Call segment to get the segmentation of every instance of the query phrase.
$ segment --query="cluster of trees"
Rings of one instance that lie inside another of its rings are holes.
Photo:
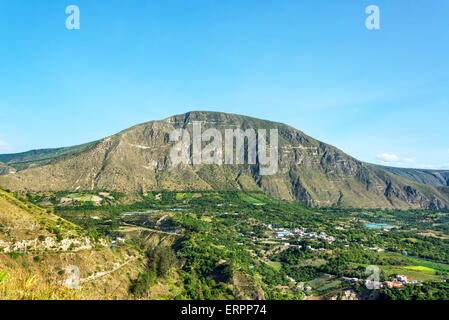
[[[177,265],[177,258],[175,253],[170,247],[164,246],[159,246],[155,248],[148,249],[146,253],[147,262],[145,271],[141,272],[136,279],[131,282],[130,288],[130,292],[139,297],[143,297],[148,295],[151,287],[156,283],[158,278],[165,277],[168,273],[172,267]]]
[[[202,278],[202,279],[197,278],[186,272],[181,272],[181,276],[183,279],[183,297],[179,295],[179,298],[184,298],[196,300],[203,300],[201,299],[210,300],[235,299],[234,294],[235,293],[231,290],[230,286],[225,283],[221,282],[216,283],[215,280],[211,279]]]
[[[415,285],[406,285],[403,289],[394,288],[390,288],[386,287],[382,288],[380,298],[386,300],[449,300],[449,283],[447,280],[443,282],[426,282],[419,286]]]
[[[319,272],[318,272],[316,267],[310,266],[293,266],[287,265],[283,267],[287,275],[291,277],[297,281],[302,282],[310,281],[318,277],[319,276]]]

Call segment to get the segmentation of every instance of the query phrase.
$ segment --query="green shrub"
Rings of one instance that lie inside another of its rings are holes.
[[[16,259],[20,256],[19,253],[15,252],[10,252],[9,254],[11,258]]]

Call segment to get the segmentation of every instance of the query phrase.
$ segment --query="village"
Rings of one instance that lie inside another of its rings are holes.
[[[384,287],[393,288],[402,288],[407,284],[416,285],[420,283],[416,280],[409,280],[407,276],[403,275],[395,275],[393,280],[389,281],[382,281],[384,282],[367,279],[363,279],[351,278],[343,277],[344,281],[348,283],[362,283],[369,289],[379,289]]]
[[[325,240],[329,243],[331,243],[335,241],[335,237],[327,235],[324,231],[319,233],[315,232],[309,232],[304,228],[295,228],[291,230],[283,228],[275,228],[270,224],[269,224],[265,226],[270,230],[274,231],[274,235],[279,239],[284,239],[290,237],[298,237],[301,239],[321,239]]]

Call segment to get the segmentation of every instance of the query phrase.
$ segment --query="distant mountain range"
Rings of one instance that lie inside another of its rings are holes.
[[[391,167],[381,167],[383,169],[400,176],[409,180],[415,181],[424,184],[434,186],[445,186],[445,187],[449,186],[449,170],[440,170],[418,169],[401,168]]]
[[[132,127],[117,134],[94,142],[74,147],[38,150],[18,154],[0,155],[0,187],[23,192],[43,192],[89,190],[104,190],[117,191],[129,194],[136,194],[159,190],[258,190],[280,199],[297,201],[310,206],[331,206],[373,208],[410,208],[449,209],[449,171],[406,169],[379,166],[362,162],[332,146],[316,140],[289,125],[233,114],[199,111],[174,116],[158,121],[152,121]],[[173,165],[169,156],[173,145],[168,136],[175,129],[183,128],[192,133],[193,121],[201,121],[203,129],[216,128],[222,132],[226,129],[279,129],[279,171],[273,175],[259,175],[260,163],[258,158],[256,164],[232,165],[185,164]]]

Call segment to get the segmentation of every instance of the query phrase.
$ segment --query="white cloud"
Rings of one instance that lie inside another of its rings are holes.
[[[4,141],[0,140],[0,151],[7,151],[12,149],[12,145],[11,145],[8,143]]]
[[[393,154],[384,153],[377,155],[377,159],[382,160],[384,162],[399,162],[400,160],[400,159],[397,155]]]
[[[380,161],[382,165],[391,166],[408,166],[406,165],[415,161],[415,160],[411,158],[402,158],[396,155],[396,154],[383,153],[376,156],[376,158]]]
[[[449,163],[437,164],[432,165],[423,163],[417,163],[415,159],[411,158],[401,157],[395,154],[386,153],[382,153],[377,155],[376,157],[379,161],[381,165],[388,166],[398,167],[413,168],[421,169],[436,170],[449,170]]]

